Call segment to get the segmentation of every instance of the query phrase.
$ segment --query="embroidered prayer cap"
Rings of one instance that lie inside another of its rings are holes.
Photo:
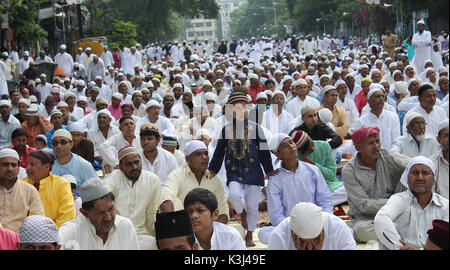
[[[260,98],[267,99],[268,98],[266,94],[263,92],[259,92],[257,95],[255,100],[257,100],[262,99]]]
[[[148,123],[147,124],[143,124],[140,128],[140,132],[141,132],[148,129],[149,130],[150,130],[159,134],[159,129],[157,125],[156,124]]]
[[[155,100],[149,100],[146,104],[145,109],[146,107],[146,110],[154,106],[161,108],[161,106],[159,102]]]
[[[11,101],[9,100],[0,100],[0,107],[5,105],[11,108],[12,104],[11,106]]]
[[[64,137],[70,140],[71,142],[72,140],[72,136],[69,131],[66,130],[62,128],[54,132],[54,135],[53,133],[52,139],[56,138],[57,137]]]
[[[77,185],[77,181],[75,177],[73,175],[67,174],[65,175],[63,175],[62,178],[66,179],[69,183]]]
[[[79,98],[78,96],[77,103],[81,101],[83,102],[87,102],[87,97],[85,96],[80,96]],[[100,100],[102,99],[101,97]],[[97,100],[99,100],[98,98]],[[96,104],[97,106],[97,103]]]
[[[48,142],[47,137],[45,135],[41,134],[40,134],[36,136],[36,139],[40,139],[44,140],[47,145]]]
[[[207,92],[206,94],[205,92],[205,100],[208,101],[214,101],[216,100],[216,96],[215,94],[211,92]]]
[[[322,208],[310,202],[300,202],[293,207],[290,216],[289,228],[298,236],[304,239],[312,239],[318,237],[324,227],[323,223],[323,219]]]
[[[12,157],[17,159],[18,160],[19,160],[19,156],[18,154],[15,150],[7,148],[0,150],[0,159],[3,158],[8,157]]]
[[[408,126],[412,120],[418,117],[425,118],[422,115],[416,112],[412,112],[408,113],[405,117],[404,120],[406,124],[406,126]]]
[[[62,112],[58,109],[54,109],[54,111],[53,109],[50,115],[50,120],[54,115],[59,114],[62,116],[63,116]]]
[[[25,115],[28,116],[40,116],[39,112],[39,108],[38,108],[37,104],[31,104],[31,105],[26,111]]]
[[[95,104],[95,105],[102,104],[108,105],[108,101],[106,99],[102,98],[97,98]],[[78,101],[82,100],[80,99],[80,97]]]
[[[45,216],[36,215],[32,215],[25,218],[21,224],[19,230],[19,235],[20,243],[58,243],[59,240],[58,235],[58,228],[53,220]]]
[[[343,80],[339,79],[335,84],[334,86],[336,89],[342,84],[346,85],[346,82]]]
[[[42,150],[36,150],[29,153],[29,156],[33,157],[41,161],[42,164],[49,164],[53,165],[55,158],[53,155],[46,151]]]
[[[83,123],[81,122],[74,122],[76,123],[72,123],[69,127],[69,132],[75,132],[84,133],[85,127]]]
[[[316,110],[316,107],[312,106],[314,105],[308,104],[304,106],[301,109],[301,116],[305,115],[308,112],[314,110]]]
[[[64,100],[66,100],[71,97],[76,97],[74,93],[69,91],[70,92],[67,92],[64,96]]]
[[[93,178],[86,180],[83,184],[80,189],[80,192],[82,203],[84,203],[99,199],[111,192],[112,192],[110,186],[103,180],[98,179],[100,178]]]
[[[31,104],[29,100],[24,98],[20,98],[18,102],[19,105],[21,103],[27,105],[29,108],[31,105]]]
[[[155,226],[156,240],[179,237],[182,236],[194,236],[194,232],[193,232],[191,220],[187,211],[183,209],[175,212],[157,213],[156,216]]]
[[[132,93],[132,97],[136,94],[140,94],[142,97],[142,92],[138,90],[136,90]]]
[[[272,96],[273,99],[275,96],[276,95],[282,95],[285,100],[286,98],[285,94],[284,92],[280,90],[276,90],[272,92],[269,90],[267,90],[271,92]]]
[[[112,97],[116,98],[122,101],[123,99],[123,95],[120,93],[117,92],[113,94]]]
[[[372,95],[376,93],[376,92],[380,92],[384,94],[384,91],[378,88],[373,88],[375,89],[372,89],[368,92],[367,97],[368,101],[372,96]]]
[[[431,222],[433,223],[432,224],[433,228],[427,231],[428,237],[429,240],[439,247],[444,250],[448,250],[449,238],[449,222],[441,220],[436,219]]]
[[[233,104],[237,102],[243,102],[248,103],[250,102],[247,96],[247,94],[240,92],[235,92],[229,96],[227,104]]]
[[[438,128],[438,132],[439,132],[446,127],[450,126],[449,125],[449,120],[448,118],[444,120],[439,123]]]
[[[299,80],[294,81],[291,86],[291,87],[295,87],[300,85],[304,85],[308,86],[308,85],[307,81],[303,79],[299,79]]]
[[[363,140],[373,134],[379,134],[380,132],[379,128],[378,127],[362,126],[362,127],[358,129],[354,132],[352,136],[352,140],[354,145],[358,145],[362,142],[365,141]]]
[[[118,157],[119,161],[125,157],[126,156],[132,154],[138,154],[139,156],[139,152],[138,150],[135,146],[129,145],[130,146],[126,146],[120,149],[118,153]]]
[[[425,25],[425,23],[423,19],[420,19],[417,23],[417,25],[421,24]]]
[[[295,131],[290,134],[290,138],[293,140],[297,147],[297,149],[301,149],[305,143],[310,139],[309,135],[305,132],[301,130],[296,130],[298,131]]]
[[[206,150],[208,149],[204,142],[197,140],[193,140],[189,142],[185,145],[185,156],[189,156],[194,152],[196,151],[205,149]]]
[[[318,116],[323,123],[327,124],[331,121],[333,116],[331,111],[327,108],[323,108],[318,112]]]
[[[405,187],[409,188],[408,183],[408,178],[410,170],[413,166],[417,164],[421,164],[425,165],[431,169],[433,173],[433,178],[436,182],[436,168],[432,160],[423,156],[416,156],[411,159],[408,163],[400,179],[400,181]]]
[[[336,89],[334,86],[330,85],[326,85],[323,89],[323,95],[324,95],[328,92],[333,90],[337,90]]]
[[[284,133],[279,133],[272,136],[271,137],[268,143],[269,150],[270,150],[275,153],[276,152],[278,152],[279,145],[286,139],[290,139],[289,135],[288,135]]]
[[[62,101],[61,101],[57,104],[56,108],[68,108],[68,104],[66,102]]]
[[[171,146],[177,146],[177,140],[175,136],[176,135],[170,134],[163,134],[162,145]]]

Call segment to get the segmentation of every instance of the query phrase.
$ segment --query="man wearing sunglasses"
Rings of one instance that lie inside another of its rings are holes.
[[[56,158],[53,165],[51,172],[56,175],[61,176],[68,174],[74,175],[77,180],[77,192],[79,192],[80,188],[87,179],[94,178],[99,178],[93,167],[91,163],[87,161],[78,155],[71,152],[72,146],[73,148],[72,136],[69,131],[63,129],[59,129],[53,134],[52,141],[53,151]]]

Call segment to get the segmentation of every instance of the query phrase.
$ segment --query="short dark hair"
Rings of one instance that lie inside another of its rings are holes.
[[[140,132],[140,137],[147,137],[147,136],[149,137],[154,136],[157,140],[160,136],[160,134],[159,133],[154,131],[147,128],[141,131]]]
[[[418,96],[421,97],[426,90],[430,90],[430,89],[434,90],[433,86],[432,86],[429,84],[426,83],[421,86],[420,87],[418,90]]]
[[[202,204],[206,207],[207,207],[211,214],[218,208],[218,203],[216,195],[212,192],[206,189],[200,188],[195,188],[187,194],[184,200],[184,208],[186,209],[188,205],[192,204],[196,202],[200,202]]]
[[[190,247],[193,248],[193,247],[195,243],[195,239],[194,235],[186,235],[186,239]],[[158,240],[156,242],[157,246],[158,250],[159,248]]]
[[[134,120],[131,116],[129,116],[125,115],[127,116],[122,116],[119,121],[119,125],[121,125],[122,122],[128,119],[129,119],[133,120],[134,123]]]
[[[269,79],[265,81],[264,85],[266,86],[271,83],[273,83],[275,86],[275,82],[271,79]]]
[[[27,132],[22,128],[16,128],[11,134],[11,139],[14,139],[21,136],[26,136],[27,140],[29,137],[29,136]]]
[[[87,202],[83,202],[82,204],[82,208],[87,211],[88,211],[95,207],[95,203],[99,200],[102,200],[106,198],[109,198],[114,201],[115,199],[114,193],[110,192],[109,193],[105,195],[100,198]]]
[[[41,137],[36,137],[35,140],[35,142],[40,141],[44,143],[46,146],[47,144],[47,142]]]
[[[70,183],[71,187],[71,189],[76,189],[77,187],[78,186],[74,183]]]

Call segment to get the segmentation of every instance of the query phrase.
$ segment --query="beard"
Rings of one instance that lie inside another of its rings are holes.
[[[421,134],[419,135],[414,135],[414,137],[417,141],[421,142],[425,140],[425,134]]]
[[[134,181],[138,180],[141,174],[141,170],[135,169],[137,170],[132,170],[132,171],[124,175],[129,179]]]

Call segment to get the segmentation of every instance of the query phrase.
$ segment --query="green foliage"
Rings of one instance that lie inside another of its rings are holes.
[[[14,33],[14,40],[19,41],[19,43],[26,43],[30,44],[34,43],[38,41],[42,41],[48,34],[37,22],[38,14],[38,0],[30,0],[26,1],[20,0],[9,0],[10,6],[6,7],[0,4],[0,13],[8,13],[9,19],[9,26],[13,29]],[[48,0],[41,0],[40,3],[48,2]]]
[[[111,42],[110,43],[112,47],[118,47],[119,45],[123,45],[128,47],[133,46],[138,42],[135,39],[137,35],[137,31],[136,30],[138,26],[137,25],[132,23],[133,22],[127,22],[120,20],[114,20],[113,24],[114,28],[114,30],[111,34],[110,38]]]

